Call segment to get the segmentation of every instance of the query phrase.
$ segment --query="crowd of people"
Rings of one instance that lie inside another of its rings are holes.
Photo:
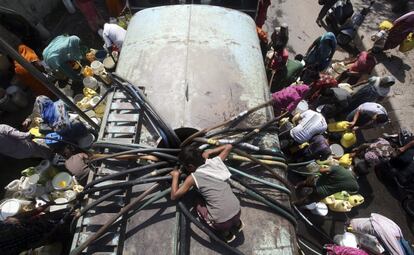
[[[295,185],[298,197],[293,204],[300,206],[323,201],[329,205],[327,198],[345,191],[348,194],[356,194],[359,189],[358,178],[374,170],[380,178],[394,184],[394,180],[400,185],[408,187],[414,182],[414,176],[412,154],[414,142],[411,134],[405,136],[404,142],[397,142],[388,135],[379,134],[376,140],[365,141],[362,130],[377,128],[386,125],[390,120],[388,111],[382,104],[387,97],[396,81],[392,75],[376,76],[372,74],[377,63],[376,55],[384,51],[400,46],[400,51],[407,52],[402,46],[410,37],[414,31],[414,12],[410,12],[395,20],[383,34],[381,45],[374,50],[362,51],[355,58],[343,60],[332,60],[338,46],[341,26],[352,16],[352,1],[320,0],[322,7],[316,21],[317,25],[322,26],[325,18],[326,24],[333,32],[327,32],[315,39],[304,55],[296,55],[293,59],[289,59],[286,47],[288,40],[288,28],[285,23],[273,30],[268,43],[266,33],[261,28],[263,22],[257,23],[257,29],[265,59],[275,116],[287,112],[291,117],[281,120],[280,146],[292,161],[316,160],[318,170],[307,168],[314,174]],[[389,254],[412,254],[411,248],[406,246],[400,229],[393,221],[381,215],[373,213],[371,219],[373,228],[379,228],[377,221],[384,225],[382,230],[375,231],[364,226],[355,226],[356,219],[350,223],[357,232],[374,235],[380,240]],[[326,249],[327,254],[367,254],[363,251],[328,245]],[[379,37],[373,37],[373,46],[378,46]],[[339,211],[349,210],[344,204]],[[337,145],[343,147],[338,154]],[[394,232],[385,228],[396,228]],[[365,9],[363,15],[369,10]]]

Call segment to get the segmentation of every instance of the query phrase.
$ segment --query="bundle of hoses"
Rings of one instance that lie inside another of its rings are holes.
[[[170,194],[170,188],[159,191],[146,201],[142,202],[142,200],[156,189],[160,187],[160,182],[167,182],[171,180],[171,176],[165,176],[155,177],[158,175],[164,175],[171,171],[173,165],[177,164],[177,156],[178,150],[165,151],[134,144],[120,144],[104,142],[96,142],[94,148],[108,148],[115,149],[122,152],[120,152],[98,158],[95,161],[112,159],[117,160],[117,156],[140,153],[143,154],[151,154],[162,159],[163,161],[128,169],[118,172],[114,174],[102,177],[86,185],[84,191],[81,196],[99,191],[109,190],[106,194],[83,208],[78,215],[81,215],[110,197],[121,193],[135,185],[146,183],[154,183],[151,187],[142,193],[125,206],[93,235],[88,238],[85,242],[71,252],[71,255],[78,254],[98,238],[104,234],[116,222],[119,217],[126,219],[130,217],[150,204]],[[262,166],[276,177],[286,187],[248,174],[230,167],[230,171],[244,177],[261,183],[289,195],[291,187],[290,183],[280,176],[277,171],[266,164],[270,160],[274,164],[283,169],[287,169],[286,161],[283,154],[280,151],[274,150],[263,149],[245,142],[253,137],[260,132],[270,127],[277,120],[274,119],[261,126],[252,130],[248,128],[246,138],[241,137],[231,143],[238,147],[233,149],[235,159],[244,160]],[[234,187],[244,192],[249,196],[264,204],[296,226],[296,220],[292,213],[291,209],[266,195],[258,190],[253,188],[237,176],[233,176],[230,182]],[[217,241],[220,244],[231,254],[242,254],[241,252],[225,243],[212,232],[207,226],[196,219],[188,210],[182,202],[178,202],[178,206],[180,213],[204,232],[213,240]],[[139,173],[148,170],[153,170],[152,172],[142,175],[136,179],[113,184],[100,185],[102,182],[125,176],[129,174],[139,175]],[[214,136],[210,136],[209,139],[200,137],[195,139],[190,139],[187,143],[194,142],[201,144],[219,145],[221,143],[214,140]],[[141,100],[140,108],[147,108],[143,99],[139,93],[134,93],[130,87],[126,86],[126,90],[129,90],[132,98]],[[173,132],[161,124],[163,121],[156,121],[157,125],[163,126],[162,130],[166,133]],[[255,151],[258,155],[253,156],[240,148]],[[181,218],[179,222],[181,227],[186,227],[186,221]],[[164,139],[175,142],[180,141],[170,137]],[[188,250],[183,247],[180,247],[180,253]],[[125,88],[125,81],[118,82]],[[184,231],[179,231],[182,238]],[[242,118],[235,118],[239,122]],[[235,123],[230,121],[229,126]],[[259,154],[264,152],[264,156]],[[141,202],[143,203],[138,207]]]

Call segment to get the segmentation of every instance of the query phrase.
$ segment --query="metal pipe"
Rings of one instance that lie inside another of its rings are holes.
[[[243,255],[244,254],[237,249],[229,245],[222,240],[218,237],[206,226],[195,218],[181,201],[178,201],[178,205],[182,213],[194,224],[202,231],[206,234],[213,240],[217,242],[225,248],[231,254]]]
[[[129,204],[124,207],[115,215],[106,222],[96,233],[92,235],[84,242],[79,246],[71,251],[69,255],[77,255],[81,254],[81,252],[93,242],[104,234],[106,233],[109,228],[117,219],[125,214],[134,207],[143,199],[160,185],[157,183],[155,184],[154,184],[129,203]]]
[[[229,166],[227,166],[230,172],[232,172],[248,178],[261,183],[269,186],[273,188],[290,196],[291,195],[291,191],[288,189],[282,186],[276,184],[272,182],[250,175],[244,172]]]
[[[99,130],[99,126],[88,116],[79,108],[62,92],[52,84],[50,82],[44,75],[31,64],[27,61],[14,49],[2,38],[0,36],[0,47],[4,50],[7,55],[19,63],[24,68],[35,78],[39,81],[50,91],[60,99],[72,110],[79,114],[79,116],[91,125],[95,131]]]

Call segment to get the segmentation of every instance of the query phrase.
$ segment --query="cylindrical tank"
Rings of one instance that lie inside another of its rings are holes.
[[[175,5],[148,9],[138,12],[130,22],[117,67],[116,73],[136,86],[144,86],[149,101],[165,122],[175,129],[185,128],[202,129],[218,124],[242,112],[269,100],[270,96],[255,24],[249,16],[234,10],[218,7],[198,5]],[[287,220],[271,211],[258,202],[247,198],[242,198],[242,218],[246,225],[242,236],[234,245],[245,254],[296,254],[296,246],[295,229]],[[173,254],[175,234],[177,230],[175,215],[176,208],[173,201],[164,201],[160,205],[163,209],[156,208],[141,212],[128,220],[128,237],[123,245],[124,254]],[[207,237],[193,226],[188,232],[189,254],[227,254],[219,245],[209,242]],[[260,125],[270,119],[274,113],[270,106],[251,115],[244,124],[250,126]],[[271,134],[262,143],[275,147],[277,143],[277,134]],[[272,190],[269,194],[289,206],[287,197]],[[251,174],[260,175],[260,171],[256,170]],[[280,170],[283,176],[287,173]]]
[[[140,12],[131,20],[116,71],[119,75],[127,79],[137,86],[144,86],[149,100],[162,117],[174,129],[185,127],[200,129],[220,123],[241,112],[259,104],[269,99],[269,93],[258,38],[254,21],[248,16],[240,12],[229,9],[219,7],[196,5],[176,5],[147,9]],[[251,116],[247,123],[252,126],[263,122],[272,115],[269,108]]]

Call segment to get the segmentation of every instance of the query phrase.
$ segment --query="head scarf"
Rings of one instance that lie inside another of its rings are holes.
[[[337,43],[335,35],[331,32],[327,32],[321,37],[315,48],[313,48],[311,52],[310,51],[306,59],[307,64],[311,65],[315,65],[315,66],[318,71],[322,71],[328,67],[331,61],[332,56],[336,49]]]

